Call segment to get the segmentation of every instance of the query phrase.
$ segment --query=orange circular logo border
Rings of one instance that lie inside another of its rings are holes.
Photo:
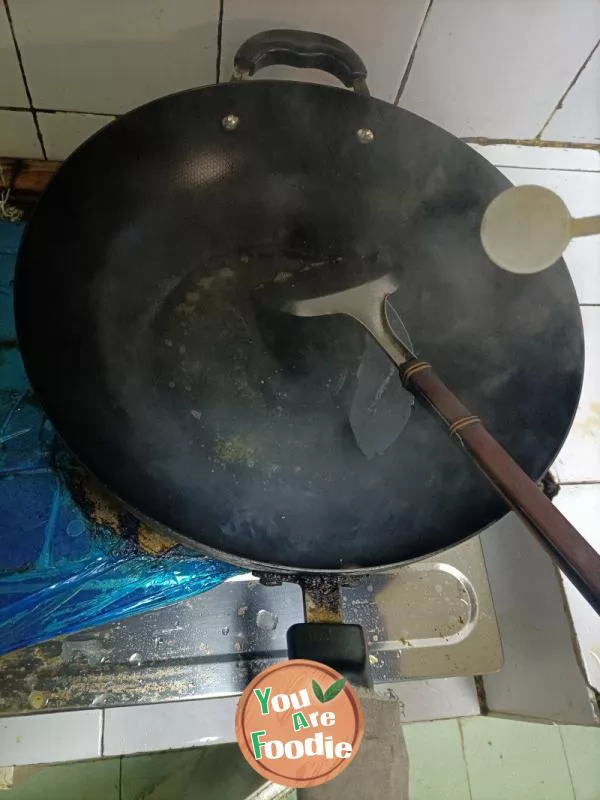
[[[245,719],[251,699],[257,702],[254,690],[277,673],[281,674],[287,670],[301,668],[319,671],[334,681],[343,677],[333,669],[321,663],[309,660],[299,659],[280,662],[268,668],[255,677],[244,690],[237,707],[235,725],[236,737],[243,755],[252,768],[269,781],[293,788],[308,788],[321,785],[333,779],[351,764],[359,750],[364,734],[364,717],[356,691],[347,681],[339,694],[345,694],[350,703],[354,716],[354,730],[352,738],[348,740],[352,746],[352,753],[349,758],[339,759],[325,772],[305,778],[291,777],[278,773],[275,768],[266,767],[264,761],[255,758],[250,742],[250,731],[246,729]],[[306,763],[305,756],[299,761],[299,765]]]

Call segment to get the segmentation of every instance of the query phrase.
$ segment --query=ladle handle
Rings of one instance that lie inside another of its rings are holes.
[[[427,362],[412,359],[399,367],[403,384],[441,420],[452,438],[470,455],[488,479],[535,535],[539,537],[556,563],[596,611],[600,615],[600,556],[550,501],[487,430],[476,416],[471,414],[435,373]]]
[[[600,235],[600,216],[588,216],[590,217],[576,218],[571,219],[571,237],[579,237],[593,235]]]

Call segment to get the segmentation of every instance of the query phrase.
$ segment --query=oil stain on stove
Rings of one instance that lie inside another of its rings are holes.
[[[74,500],[91,523],[139,548],[141,552],[156,555],[164,554],[177,547],[178,543],[171,538],[153,529],[119,504],[101,484],[85,468],[78,464],[67,454],[62,454],[62,464],[59,468],[61,476],[67,485]]]

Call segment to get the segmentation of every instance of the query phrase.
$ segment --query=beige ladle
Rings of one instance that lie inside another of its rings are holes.
[[[481,240],[485,251],[491,261],[508,271],[524,274],[538,272],[554,264],[562,255],[572,238],[600,234],[600,215],[576,219],[571,216],[567,207],[561,198],[549,189],[533,185],[526,185],[508,189],[496,197],[486,209],[481,226]]]

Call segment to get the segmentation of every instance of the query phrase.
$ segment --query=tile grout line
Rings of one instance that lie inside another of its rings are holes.
[[[596,152],[600,152],[600,141],[592,142],[581,142],[554,140],[543,140],[535,138],[531,139],[525,138],[495,138],[483,136],[466,136],[459,139],[468,144],[476,144],[481,146],[502,145],[511,145],[528,146],[540,148],[546,148],[550,151],[555,148],[570,149],[578,149],[591,150]]]
[[[29,109],[34,123],[39,144],[42,152],[43,158],[47,160],[47,155],[36,111],[34,107],[31,92],[28,83],[26,75],[22,56],[18,42],[10,9],[8,0],[4,0],[4,6],[11,35],[24,86],[25,91],[29,105]]]
[[[596,169],[579,169],[575,168],[553,167],[527,166],[505,163],[492,163],[499,169],[514,169],[543,172],[562,172],[573,173],[596,174],[600,172],[600,166]]]
[[[100,737],[99,742],[99,757],[102,758],[104,757],[105,744],[104,740],[105,736],[105,708],[100,709],[101,715]]]
[[[120,113],[110,112],[103,112],[60,109],[53,109],[34,106],[28,108],[17,106],[4,106],[0,105],[0,111],[10,111],[15,112],[28,113],[63,114],[109,117],[113,118],[120,115]]]
[[[469,797],[468,800],[473,800],[473,796],[470,775],[466,755],[464,736],[462,725],[462,719],[457,717],[456,722],[458,727],[461,746],[461,752],[467,778],[467,785],[469,793]]]
[[[550,115],[535,138],[540,139],[557,111],[561,109],[569,93],[573,88],[588,65],[594,55],[600,44],[600,38],[598,40],[570,83],[565,91],[552,111]]]
[[[434,0],[430,0],[426,9],[418,31],[409,57],[407,63],[400,81],[399,87],[392,105],[397,106],[403,93],[409,78],[415,59],[418,46],[427,20],[433,5]]]
[[[219,0],[219,12],[217,24],[217,42],[216,65],[216,83],[220,84],[221,72],[222,44],[224,13],[224,4],[225,0]]]
[[[575,788],[572,775],[571,768],[568,757],[564,741],[562,735],[562,725],[557,725],[560,740],[564,758],[566,764],[572,791],[573,800],[577,800]]]
[[[559,486],[563,487],[564,486],[595,486],[600,485],[600,479],[596,480],[578,481],[560,481],[560,478],[558,481]]]

